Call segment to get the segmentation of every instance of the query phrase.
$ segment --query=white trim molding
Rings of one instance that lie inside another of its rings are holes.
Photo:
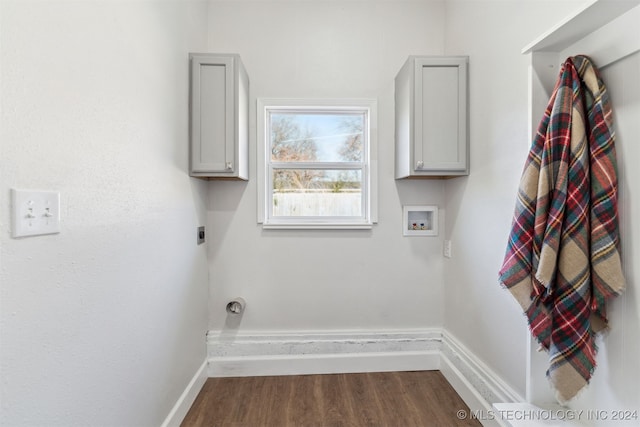
[[[434,370],[439,369],[440,348],[442,335],[440,329],[430,329],[417,331],[389,331],[378,333],[337,333],[333,331],[290,334],[267,334],[253,333],[229,336],[219,331],[210,331],[207,335],[207,342],[210,377],[314,374],[329,373]]]
[[[442,337],[441,358],[440,370],[448,381],[469,407],[471,412],[485,427],[492,426],[504,426],[503,422],[497,416],[493,406],[497,403],[509,403],[524,402],[523,397],[513,389],[457,339],[445,330]]]
[[[195,374],[160,427],[179,427],[205,383],[208,377],[207,372],[207,360],[205,360]]]
[[[448,363],[458,369],[467,381],[471,383],[473,387],[481,395],[483,399],[491,404],[498,402],[520,402],[524,401],[523,397],[507,384],[492,370],[483,362],[478,358],[454,336],[445,330],[442,337],[443,346],[441,350],[442,358],[447,360]]]

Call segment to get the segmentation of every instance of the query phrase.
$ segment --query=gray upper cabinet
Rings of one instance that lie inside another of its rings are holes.
[[[239,56],[235,54],[227,54],[191,53],[190,59],[191,72],[190,89],[190,176],[213,179],[222,179],[226,178],[247,180],[249,167],[248,151],[249,139],[249,81],[248,76]]]
[[[410,56],[395,78],[395,178],[444,178],[469,174],[468,113],[467,84],[468,56]]]

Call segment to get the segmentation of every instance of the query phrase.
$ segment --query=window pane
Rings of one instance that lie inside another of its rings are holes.
[[[332,162],[344,162],[363,161],[364,156],[363,137],[365,114],[361,112],[350,113],[329,113],[313,111],[315,112],[270,112],[270,134],[271,157],[272,161],[285,162],[291,161],[300,162],[309,161]]]
[[[273,174],[273,217],[287,216],[308,217],[358,217],[362,216],[362,170],[323,170],[301,169],[274,169]]]

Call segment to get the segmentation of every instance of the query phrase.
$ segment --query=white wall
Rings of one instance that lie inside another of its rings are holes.
[[[393,177],[394,151],[394,77],[409,54],[442,54],[444,43],[444,11],[442,2],[408,1],[215,1],[210,2],[209,50],[213,52],[232,52],[241,54],[251,80],[251,178],[249,182],[215,182],[211,183],[208,226],[210,230],[209,257],[211,278],[210,330],[279,332],[410,329],[441,326],[443,322],[443,287],[441,238],[402,237],[402,204],[433,204],[443,207],[443,184],[439,181],[414,181],[396,182]],[[257,97],[295,97],[378,98],[379,186],[379,223],[370,231],[324,231],[262,230],[256,221],[255,102]],[[247,302],[247,310],[239,325],[227,323],[224,309],[228,298],[243,296]]]
[[[470,125],[471,171],[470,177],[447,181],[446,186],[446,236],[452,240],[453,257],[445,261],[446,301],[445,327],[513,387],[524,396],[527,324],[522,312],[510,293],[498,285],[497,276],[503,258],[512,217],[518,183],[530,144],[528,129],[528,58],[520,53],[523,46],[573,8],[562,2],[448,1],[447,5],[446,54],[470,54]]]
[[[529,338],[525,318],[511,294],[499,286],[497,278],[504,254],[520,176],[530,145],[530,136],[526,128],[528,121],[528,56],[520,54],[521,48],[579,7],[581,2],[476,2],[452,1],[447,3],[447,54],[466,52],[471,55],[471,174],[469,179],[448,181],[446,185],[447,235],[452,239],[454,258],[445,262],[446,302],[445,327],[462,341],[476,355],[524,396],[526,384],[526,345]],[[637,117],[637,83],[634,79],[638,69],[637,59],[626,64],[621,76],[611,75],[614,111],[627,118],[619,149],[623,251],[629,290],[609,307],[613,332],[602,342],[593,383],[573,404],[576,408],[588,410],[637,409],[640,402],[638,368],[638,298],[634,286],[638,280],[633,265],[639,235],[630,222],[631,212],[637,211],[630,182],[638,182],[629,162],[638,158],[637,145],[623,142],[638,134],[637,123],[629,117]],[[530,374],[546,383],[544,369]],[[479,13],[487,19],[478,20]]]
[[[615,419],[616,414],[640,415],[640,363],[640,296],[638,290],[640,275],[638,268],[640,241],[640,228],[635,223],[640,207],[640,190],[636,183],[640,182],[640,171],[636,165],[640,155],[640,148],[637,143],[640,133],[640,84],[637,79],[640,72],[640,51],[606,66],[600,61],[605,51],[601,46],[609,46],[623,34],[623,22],[632,23],[627,33],[635,40],[636,50],[640,42],[640,6],[636,6],[616,23],[564,50],[564,57],[579,52],[588,52],[596,64],[601,64],[600,69],[612,103],[618,164],[619,194],[619,211],[622,263],[627,286],[623,295],[611,301],[608,307],[610,332],[596,341],[598,346],[597,365],[591,384],[571,405],[575,410],[600,411],[600,417],[593,415],[586,417],[589,425],[600,426],[636,426],[640,424],[638,418]]]
[[[0,301],[1,412],[0,424],[8,426],[60,425],[155,426],[161,424],[205,358],[206,305],[208,276],[205,247],[196,247],[196,226],[205,223],[206,185],[187,176],[187,147],[188,51],[206,48],[206,3],[174,1],[1,1],[1,98],[0,201],[1,288]],[[60,235],[10,239],[9,188],[55,190],[61,192],[62,228]]]

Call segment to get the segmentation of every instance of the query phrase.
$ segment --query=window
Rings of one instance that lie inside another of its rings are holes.
[[[302,100],[258,99],[258,140],[259,220],[265,228],[370,228],[376,221],[376,155],[375,144],[376,102],[371,100],[326,100],[316,101]]]

